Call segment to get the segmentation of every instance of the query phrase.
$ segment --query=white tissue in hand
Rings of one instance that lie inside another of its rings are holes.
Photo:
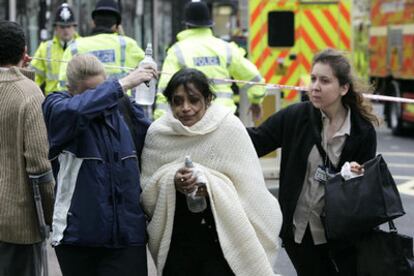
[[[193,171],[194,176],[195,174],[196,179],[196,183],[199,184],[206,184],[207,180],[205,176],[205,175],[202,170],[198,168],[194,168]]]
[[[357,177],[364,175],[362,174],[358,174],[351,171],[351,166],[349,162],[345,162],[341,169],[341,176],[346,180],[348,180]]]

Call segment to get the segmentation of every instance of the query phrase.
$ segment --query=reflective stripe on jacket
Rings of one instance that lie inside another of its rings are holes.
[[[136,41],[131,38],[113,33],[111,34],[103,33],[83,38],[77,40],[72,44],[66,50],[63,56],[63,60],[71,60],[72,56],[76,54],[82,54],[87,53],[95,55],[104,65],[136,68],[144,56],[144,51],[137,45]],[[66,90],[66,73],[67,63],[62,63],[60,67],[59,78],[59,90]],[[117,79],[128,74],[127,70],[120,68],[110,68],[106,67],[105,69],[109,77],[117,78]]]
[[[213,36],[211,29],[207,28],[196,28],[187,30],[180,32],[177,36],[178,42],[173,45],[168,51],[167,56],[163,64],[162,71],[166,73],[161,75],[158,84],[157,107],[158,110],[162,109],[162,105],[167,103],[166,99],[162,94],[173,74],[184,67],[196,68],[204,73],[209,78],[220,79],[233,77],[235,79],[263,82],[263,79],[255,65],[245,58],[243,53],[237,45],[233,43],[229,43]],[[212,87],[213,91],[217,97],[215,102],[230,108],[235,111],[236,107],[232,98],[233,92],[229,83],[221,83],[217,82]],[[255,86],[240,84],[239,87],[241,93],[247,93],[250,102],[258,104],[262,102],[265,94],[265,88],[261,86]],[[163,113],[156,110],[154,116],[158,118],[157,113]]]
[[[36,74],[35,77],[35,82],[40,86],[44,84],[46,85],[44,90],[46,95],[54,91],[57,91],[58,89],[59,72],[61,64],[58,60],[61,60],[63,55],[64,51],[59,38],[55,35],[52,39],[41,43],[34,55],[34,58],[31,62],[31,66],[34,70]],[[76,39],[80,38],[78,34],[75,33],[73,43]],[[49,59],[48,61],[44,60],[39,60],[35,58]]]

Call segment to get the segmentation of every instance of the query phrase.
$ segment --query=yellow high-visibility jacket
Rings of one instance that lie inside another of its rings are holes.
[[[118,78],[125,76],[129,71],[124,68],[113,68],[116,67],[126,67],[135,68],[144,57],[144,51],[138,46],[136,41],[132,38],[114,33],[109,34],[107,33],[102,33],[91,36],[78,39],[67,48],[63,55],[63,60],[70,61],[73,55],[87,53],[95,55],[104,65],[114,66],[114,67],[105,67],[106,72],[109,77]],[[67,63],[62,63],[60,67],[59,78],[59,86],[60,90],[66,90],[66,73]]]
[[[157,104],[154,114],[154,119],[158,118],[164,114],[168,108],[166,97],[162,94],[173,74],[184,67],[194,68],[200,70],[209,78],[220,79],[233,77],[235,79],[250,81],[264,82],[264,81],[255,65],[244,57],[244,52],[236,44],[227,42],[221,39],[214,37],[210,28],[195,28],[182,31],[177,36],[178,41],[169,49],[161,70],[167,74],[161,74],[158,85],[156,104]],[[236,106],[233,99],[233,93],[230,83],[221,83],[218,81],[211,87],[216,96],[215,102],[224,106],[229,107],[234,113],[236,110]],[[261,104],[265,95],[265,87],[261,86],[245,84],[238,84],[241,93],[247,93],[249,101],[254,104]]]
[[[61,63],[57,60],[61,60],[64,52],[63,46],[61,44],[58,37],[55,35],[52,39],[41,43],[33,56],[34,58],[31,62],[31,68],[33,68],[35,72],[35,82],[40,86],[45,85],[44,91],[45,95],[58,90],[59,72]],[[73,39],[75,40],[81,37],[77,33],[76,32]],[[48,61],[44,60],[39,60],[35,58],[49,59]]]

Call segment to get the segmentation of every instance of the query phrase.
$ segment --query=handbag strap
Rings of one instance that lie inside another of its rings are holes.
[[[317,148],[320,154],[323,159],[325,167],[327,167],[335,169],[336,172],[337,170],[337,169],[330,160],[326,152],[323,148],[321,144],[320,143],[316,143]]]
[[[391,232],[396,233],[398,232],[396,227],[393,221],[394,220],[390,220],[389,222],[388,220],[389,230]]]
[[[335,170],[337,173],[337,169],[330,160],[329,157],[323,148],[321,142],[322,144],[322,138],[320,132],[317,127],[318,126],[318,122],[313,109],[311,105],[310,108],[310,113],[311,125],[312,133],[315,139],[315,144],[323,160],[325,167],[331,168]]]
[[[322,143],[322,139],[320,133],[319,133],[315,124],[316,123],[313,123],[312,130],[315,139],[315,143],[320,154],[323,160],[325,167],[332,168],[336,171],[337,171],[337,169],[330,160],[329,157],[326,152],[323,148],[321,144]]]

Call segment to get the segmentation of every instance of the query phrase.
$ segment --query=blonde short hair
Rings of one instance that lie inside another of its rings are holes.
[[[106,76],[104,67],[102,63],[95,56],[91,54],[76,54],[71,60],[68,64],[66,73],[67,75],[68,86],[72,93],[78,89],[80,82],[84,81],[90,77],[95,77],[93,76],[101,75]],[[84,92],[82,91],[76,91],[79,92]]]

